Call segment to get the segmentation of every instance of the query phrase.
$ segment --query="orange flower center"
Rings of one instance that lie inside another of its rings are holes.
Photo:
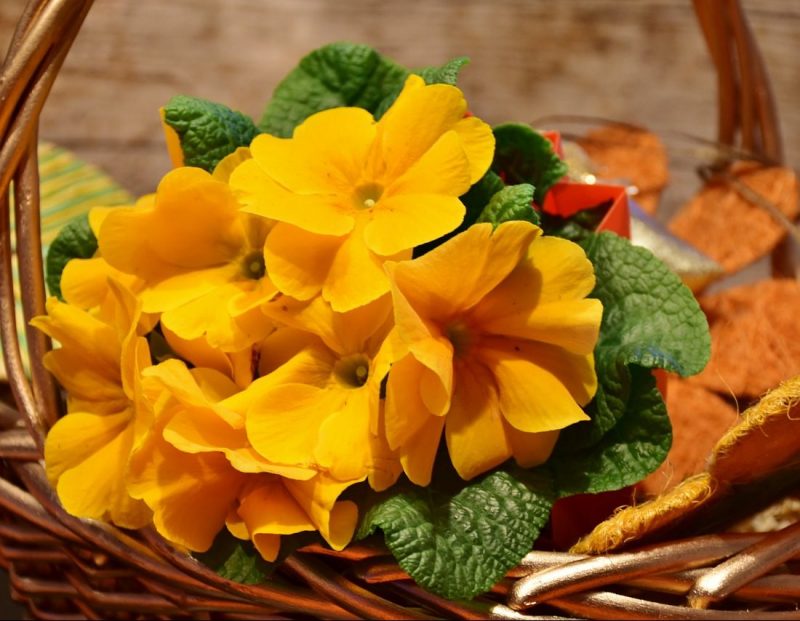
[[[362,354],[355,354],[340,359],[334,366],[334,375],[338,382],[344,386],[350,388],[359,388],[366,384],[369,374],[370,363],[368,357]]]
[[[373,182],[362,184],[356,188],[353,201],[357,209],[370,209],[379,201],[384,191],[384,187],[380,184]]]
[[[241,264],[243,275],[249,279],[258,280],[265,276],[266,272],[266,267],[263,252],[259,250],[254,250],[243,257]]]
[[[459,358],[464,357],[467,353],[474,340],[474,336],[469,327],[463,320],[457,320],[447,326],[444,332],[447,338],[453,346],[455,357]]]

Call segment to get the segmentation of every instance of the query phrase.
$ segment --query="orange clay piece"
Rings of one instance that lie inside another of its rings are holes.
[[[630,126],[612,124],[593,129],[577,141],[596,165],[598,177],[605,180],[623,180],[639,188],[634,200],[647,212],[655,213],[661,192],[668,182],[668,163],[666,151],[660,139],[653,133]]]
[[[722,394],[744,397],[742,407],[785,379],[800,374],[800,323],[797,319],[797,310],[800,306],[800,282],[788,279],[773,279],[733,288],[718,294],[701,297],[700,302],[709,319],[712,341],[712,355],[706,369],[691,381]]]
[[[681,209],[669,225],[671,231],[723,266],[727,273],[735,272],[771,251],[786,234],[785,228],[765,209],[746,200],[729,184],[721,181],[709,183]],[[740,162],[732,167],[731,173],[742,182],[771,202],[792,220],[799,214],[797,177],[790,169],[775,167],[764,167],[756,163]]]

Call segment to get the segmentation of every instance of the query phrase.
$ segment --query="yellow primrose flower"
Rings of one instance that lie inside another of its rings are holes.
[[[62,296],[68,304],[84,309],[96,308],[113,295],[109,286],[109,278],[120,283],[133,294],[139,292],[144,284],[135,276],[117,270],[107,263],[97,251],[94,257],[86,259],[73,258],[65,265],[60,281]],[[115,207],[95,207],[89,213],[88,219],[90,228],[95,236],[98,238],[100,229],[107,215],[113,211]],[[136,207],[152,206],[154,195],[146,195],[135,202]]]
[[[385,429],[390,448],[398,450],[405,473],[417,484],[427,485],[443,428],[452,464],[463,479],[470,479],[513,457],[526,468],[544,462],[550,455],[560,429],[587,418],[580,406],[590,402],[597,385],[593,356],[603,310],[600,301],[586,298],[595,285],[593,268],[580,246],[556,237],[541,237],[541,229],[523,221],[503,223],[493,232],[490,224],[477,224],[416,260],[386,265],[392,281],[398,347],[388,380]]]
[[[421,77],[411,75],[394,104],[378,122],[364,109],[343,107],[326,110],[313,115],[296,128],[290,140],[262,134],[251,143],[252,159],[241,164],[231,175],[231,182],[249,212],[279,221],[267,239],[266,260],[273,281],[282,292],[300,300],[308,300],[320,292],[338,313],[351,310],[387,294],[390,286],[381,265],[388,259],[408,259],[414,247],[453,231],[462,221],[466,210],[458,198],[487,171],[493,157],[494,140],[490,127],[475,117],[465,118],[466,102],[460,90],[447,84],[426,85]]]
[[[340,549],[350,541],[356,525],[357,511],[353,503],[336,501],[341,492],[356,481],[334,481],[314,469],[270,464],[249,447],[242,410],[247,408],[250,393],[243,392],[226,376],[212,369],[197,368],[190,370],[179,360],[170,360],[147,370],[144,382],[148,394],[156,403],[156,422],[131,459],[128,488],[132,496],[143,499],[152,510],[155,527],[166,539],[194,551],[207,551],[220,530],[227,524],[232,533],[243,538],[251,538],[265,560],[274,560],[278,555],[280,535],[317,529],[333,548]]]
[[[131,208],[117,208],[108,213],[100,229],[98,240],[101,256],[114,268],[139,277],[145,284],[141,296],[144,313],[161,313],[162,324],[183,339],[190,340],[205,337],[211,346],[226,351],[241,350],[266,336],[272,328],[259,309],[260,305],[275,295],[276,290],[266,272],[263,249],[270,221],[240,212],[238,204],[227,184],[196,168],[179,168],[168,173],[161,182],[152,203]]]
[[[266,306],[265,312],[277,321],[290,327],[280,329],[265,341],[261,348],[260,371],[264,376],[254,382],[248,390],[254,393],[246,415],[247,435],[254,448],[267,460],[276,463],[318,468],[340,482],[368,477],[374,489],[382,490],[392,485],[400,474],[399,461],[389,450],[377,426],[381,405],[380,395],[381,383],[389,368],[390,357],[384,344],[391,325],[391,298],[385,297],[345,314],[336,313],[319,297],[310,302],[298,302],[282,296]]]
[[[142,397],[139,379],[141,371],[150,365],[150,354],[146,339],[139,335],[149,330],[148,322],[140,321],[141,311],[136,299],[118,283],[111,282],[109,303],[95,316],[52,298],[47,302],[47,315],[34,318],[31,324],[61,343],[61,347],[46,354],[43,362],[68,392],[68,414],[59,420],[48,433],[45,445],[46,475],[55,488],[62,504],[69,513],[84,518],[107,519],[121,527],[141,528],[150,522],[150,512],[143,503],[130,497],[124,485],[130,452],[143,435],[149,423],[150,412]]]

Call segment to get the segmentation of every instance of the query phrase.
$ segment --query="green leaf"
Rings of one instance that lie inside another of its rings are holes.
[[[582,450],[570,451],[558,450],[548,463],[548,468],[553,474],[554,483],[560,497],[583,493],[595,493],[622,488],[638,482],[656,469],[666,457],[672,442],[671,424],[661,395],[649,370],[634,367],[631,372],[629,393],[624,403],[622,415],[616,425],[595,444]]]
[[[648,250],[633,245],[627,240],[609,231],[589,236],[582,245],[595,268],[597,283],[591,296],[603,301],[604,309],[599,347],[608,348],[627,364],[634,363],[647,368],[662,368],[685,377],[698,373],[704,368],[710,356],[710,337],[707,321],[692,293],[668,267]]]
[[[327,45],[311,53],[302,59],[297,67],[278,85],[258,126],[263,130],[279,137],[291,137],[295,127],[314,113],[335,107],[348,106],[360,107],[374,113],[386,98],[397,94],[409,72],[404,68],[387,59],[368,46],[341,42]]]
[[[538,225],[540,221],[538,212],[533,209],[534,188],[529,184],[521,184],[512,186],[507,186],[495,194],[476,220],[477,223],[489,222],[495,228],[504,222],[515,220],[527,221]]]
[[[434,66],[415,70],[413,72],[423,78],[427,84],[443,84],[456,85],[461,70],[470,62],[468,57],[461,57],[455,58],[439,68]]]
[[[547,192],[567,171],[567,165],[560,159],[547,139],[527,125],[518,123],[505,123],[494,128],[496,147],[492,169],[503,177],[507,184],[531,183],[536,189],[534,198],[540,206]]]
[[[274,566],[264,561],[251,542],[239,540],[226,531],[222,531],[215,539],[210,551],[196,555],[200,561],[222,577],[243,584],[257,584],[262,582],[272,574]]]
[[[243,146],[249,146],[255,136],[260,133],[250,118],[223,105],[202,99],[182,95],[173,97],[164,108],[164,122],[178,134],[184,157],[184,165],[193,166],[212,172],[221,159]]]
[[[378,529],[383,531],[386,544],[402,567],[419,584],[437,594],[450,599],[467,599],[486,591],[493,585],[528,552],[549,516],[553,501],[553,493],[547,478],[530,472],[519,475],[503,471],[495,471],[453,493],[411,486],[402,491],[393,491],[367,511],[362,520],[357,537],[364,538]]]
[[[60,284],[61,276],[66,265],[73,258],[89,259],[93,257],[98,247],[97,240],[89,225],[88,214],[86,213],[75,218],[62,228],[48,250],[45,263],[46,269],[46,284],[51,295],[62,298]]]
[[[629,428],[635,428],[630,418],[637,408],[646,408],[639,415],[654,418],[663,406],[659,394],[642,394],[643,387],[650,385],[649,369],[661,368],[686,376],[697,373],[705,366],[710,355],[710,337],[706,319],[692,294],[674,273],[649,252],[612,233],[605,232],[587,236],[582,244],[595,268],[597,282],[591,297],[601,299],[604,308],[600,336],[595,351],[598,386],[597,394],[586,410],[592,421],[574,425],[562,431],[554,455],[560,469],[578,472],[583,468],[587,487],[582,489],[573,482],[568,488],[569,493],[615,489],[641,479],[657,467],[668,449],[668,418],[661,424],[652,421],[640,423],[653,426],[652,433],[661,433],[660,437],[652,437],[652,444],[631,445],[631,449],[639,459],[637,468],[630,459],[625,475],[610,473],[615,467],[612,462],[597,458],[591,463],[601,469],[592,471],[590,464],[576,465],[577,457],[589,459],[595,450],[603,451],[607,441],[624,444],[624,428],[618,429],[627,418]]]

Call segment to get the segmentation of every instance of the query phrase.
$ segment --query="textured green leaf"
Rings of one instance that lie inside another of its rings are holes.
[[[476,221],[477,223],[489,222],[495,228],[504,222],[515,220],[527,221],[538,225],[540,221],[538,212],[534,210],[532,205],[534,193],[534,188],[528,183],[505,187],[493,196]]]
[[[517,123],[505,123],[494,128],[496,147],[492,169],[503,177],[506,183],[511,184],[530,183],[536,188],[535,199],[538,204],[542,203],[547,192],[567,171],[567,165],[558,157],[549,141],[528,125]]]
[[[439,67],[426,67],[412,72],[419,75],[425,80],[426,84],[443,84],[456,85],[461,70],[470,62],[469,58],[461,56],[454,59]]]
[[[640,373],[641,369],[662,368],[685,376],[697,373],[705,366],[710,355],[710,337],[706,320],[693,295],[669,269],[649,252],[612,233],[606,232],[587,236],[582,244],[595,268],[597,283],[591,296],[600,299],[604,307],[600,338],[594,352],[599,385],[596,396],[586,409],[592,420],[569,427],[561,433],[555,454],[572,457],[602,441],[628,416],[640,395],[641,385],[648,372]],[[630,478],[637,480],[648,474],[645,468],[657,467],[658,463],[642,460],[642,466]],[[587,477],[603,474],[587,471]]]
[[[549,516],[553,495],[547,478],[530,473],[514,474],[502,471],[496,471],[451,494],[431,488],[408,487],[401,491],[390,490],[386,498],[369,509],[364,516],[357,536],[362,539],[377,530],[383,531],[386,544],[400,564],[418,583],[437,594],[452,599],[467,599],[486,591],[495,583],[528,552]]]
[[[707,321],[692,293],[668,267],[648,250],[632,245],[628,240],[608,231],[591,236],[582,244],[595,268],[597,283],[591,296],[600,299],[604,305],[603,322],[599,346],[614,349],[626,363],[634,363],[647,368],[662,368],[685,377],[698,373],[705,367],[710,355],[710,337]]]
[[[635,367],[630,372],[628,395],[624,402],[622,415],[613,427],[596,444],[577,451],[557,451],[548,463],[548,468],[553,474],[554,485],[561,497],[582,493],[595,493],[622,488],[638,482],[656,469],[666,457],[672,442],[671,426],[662,397],[649,370]]]
[[[173,97],[164,108],[164,122],[178,134],[184,158],[184,165],[197,167],[212,172],[221,159],[243,146],[249,146],[254,137],[260,133],[250,118],[223,105],[202,99],[182,95]]]
[[[280,137],[291,137],[295,127],[314,113],[335,107],[348,106],[360,107],[374,113],[387,97],[396,96],[409,72],[404,68],[387,59],[368,46],[341,42],[327,45],[312,52],[301,60],[298,66],[277,87],[270,102],[267,106],[259,125],[264,131]]]
[[[210,550],[197,556],[200,561],[222,577],[243,584],[257,584],[262,582],[272,573],[273,565],[264,561],[251,542],[237,539],[226,531],[222,531],[216,538]]]
[[[66,265],[72,258],[80,258],[85,259],[93,257],[98,247],[98,242],[89,225],[88,214],[85,213],[77,217],[62,228],[48,250],[45,263],[46,271],[46,284],[51,295],[62,297],[60,285],[61,276]]]

